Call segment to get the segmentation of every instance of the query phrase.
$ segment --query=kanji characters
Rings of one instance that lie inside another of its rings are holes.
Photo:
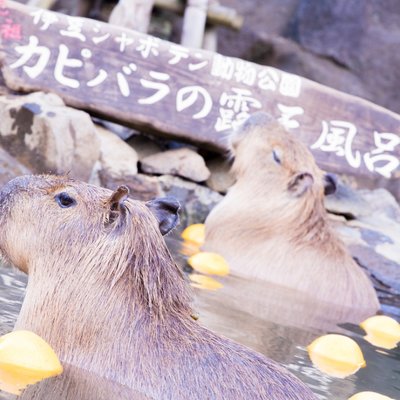
[[[257,78],[258,76],[258,82],[257,84],[260,89],[265,90],[276,91],[278,86],[279,80],[279,75],[277,71],[271,68],[266,67],[259,71]]]
[[[255,81],[256,81],[257,73],[256,68],[250,63],[246,61],[241,60],[237,60],[236,63],[234,77],[235,75],[236,82],[241,83],[243,83],[250,86],[254,85]]]
[[[326,152],[332,152],[341,157],[345,157],[349,164],[354,168],[358,168],[361,164],[361,155],[359,151],[353,152],[352,145],[357,132],[356,126],[350,122],[337,120],[333,120],[331,121],[322,121],[322,132],[319,138],[311,147],[313,149],[320,149]]]
[[[215,77],[221,78],[225,80],[230,80],[234,77],[235,67],[234,62],[232,58],[225,57],[221,55],[217,54],[213,56],[213,61],[211,69],[211,75]]]
[[[41,9],[32,12],[30,15],[33,16],[33,21],[34,25],[37,25],[41,24],[41,25],[39,29],[43,31],[47,30],[50,26],[51,25],[59,21],[58,17],[57,17],[56,13]]]
[[[21,25],[13,22],[13,20],[7,18],[5,22],[0,27],[0,36],[2,39],[13,40],[17,40],[21,39]]]
[[[37,37],[33,35],[29,37],[29,41],[28,45],[22,46],[16,46],[14,50],[22,56],[19,59],[10,65],[10,68],[13,69],[23,67],[24,72],[32,79],[37,78],[45,68],[49,60],[50,56],[50,51],[47,47],[43,46],[39,46],[39,42]],[[33,56],[38,56],[36,63],[32,66],[27,66],[26,63],[31,60]]]
[[[202,107],[197,113],[192,116],[193,119],[198,119],[205,118],[210,112],[212,108],[212,99],[210,95],[207,90],[202,87],[198,86],[188,86],[180,89],[177,94],[176,103],[176,108],[178,112],[180,112],[192,106],[199,101],[197,99],[201,99],[202,103]]]
[[[376,172],[389,179],[394,171],[399,167],[400,163],[399,159],[393,154],[391,154],[400,143],[400,136],[393,133],[385,132],[381,133],[374,131],[374,141],[376,148],[370,152],[366,153],[363,157],[366,167],[372,172]]]
[[[161,100],[170,93],[170,89],[167,83],[163,83],[170,79],[170,76],[168,74],[154,71],[150,71],[149,76],[154,79],[158,81],[152,81],[145,79],[140,79],[140,83],[141,83],[143,87],[148,88],[155,89],[156,91],[152,96],[142,99],[138,100],[139,104],[143,104],[150,105],[155,103]]]
[[[299,97],[301,88],[301,78],[298,76],[291,74],[285,73],[281,73],[281,80],[279,86],[279,91],[282,95],[295,98]]]
[[[223,92],[220,98],[219,116],[214,127],[217,132],[229,129],[234,128],[244,122],[250,115],[251,108],[256,109],[255,111],[261,108],[261,104],[257,99],[253,98],[250,90],[238,88],[232,88],[231,93]]]
[[[9,11],[6,6],[6,0],[0,0],[0,16],[5,17],[9,15]]]
[[[293,117],[304,114],[304,110],[302,107],[298,106],[288,106],[278,103],[278,108],[281,114],[281,116],[278,120],[288,129],[294,129],[299,127],[300,125],[298,121],[294,119],[293,118]]]
[[[84,36],[82,32],[83,23],[83,19],[81,19],[77,17],[67,17],[68,25],[67,30],[60,30],[60,34],[68,37],[75,38],[83,42],[87,41],[86,40],[85,34]]]

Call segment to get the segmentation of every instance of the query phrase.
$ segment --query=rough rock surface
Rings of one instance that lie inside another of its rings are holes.
[[[201,182],[207,180],[210,175],[210,172],[206,166],[203,158],[199,154],[192,150],[187,148],[180,148],[159,153],[146,157],[141,160],[141,168],[143,172],[154,174],[168,174],[180,176],[196,182]]]
[[[65,106],[62,100],[56,95],[38,92],[23,96],[0,96],[0,145],[11,155],[35,173],[56,173],[61,174],[68,173],[75,178],[87,181],[90,177],[94,166],[100,155],[100,144],[93,123],[87,113]]]
[[[236,9],[244,18],[244,25],[240,33],[219,27],[219,51],[227,55],[243,58],[300,75],[351,94],[360,96],[400,113],[400,99],[396,85],[400,78],[399,64],[397,48],[400,42],[400,11],[397,0],[390,0],[383,2],[375,0],[362,1],[356,0],[311,0],[224,0],[223,4]]]
[[[0,187],[5,184],[12,179],[18,176],[22,175],[31,174],[30,170],[20,163],[13,157],[8,154],[5,150],[0,147]]]
[[[138,157],[136,151],[115,134],[102,126],[96,125],[96,130],[100,140],[101,145],[100,150],[100,166],[101,170],[106,170],[108,175],[115,178],[126,175],[135,175],[138,171],[137,167]]]
[[[307,50],[322,57],[331,59],[331,61],[349,70],[360,79],[371,94],[374,102],[400,112],[400,104],[397,87],[400,78],[398,49],[400,42],[400,8],[397,0],[378,1],[340,0],[331,1],[325,0],[312,2],[300,0],[296,16],[296,29],[299,43]]]
[[[400,207],[392,195],[384,189],[370,190],[360,190],[356,191],[340,184],[339,189],[335,195],[326,197],[326,206],[329,211],[335,214],[344,216],[346,220],[338,225],[339,233],[349,248],[353,256],[360,265],[366,268],[375,280],[376,287],[384,292],[384,296],[400,295]]]
[[[162,148],[156,143],[147,137],[143,135],[134,135],[127,140],[127,142],[136,152],[140,162],[144,158],[153,155],[162,151]]]

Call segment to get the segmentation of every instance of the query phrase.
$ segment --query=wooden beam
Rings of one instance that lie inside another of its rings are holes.
[[[154,1],[152,0],[119,0],[118,4],[113,9],[109,18],[109,23],[117,26],[121,28],[126,28],[135,30],[141,32],[146,33],[149,27]]]
[[[49,9],[53,7],[53,6],[56,2],[56,0],[29,0],[27,3],[28,6],[36,7],[40,8]]]
[[[214,25],[219,25],[227,27],[236,30],[240,30],[243,25],[243,17],[238,14],[236,10],[224,6],[219,4],[211,4],[207,11],[207,22]],[[154,6],[164,10],[175,12],[179,15],[183,15],[185,11],[185,3],[179,0],[155,0]]]
[[[184,15],[183,21],[181,43],[184,46],[192,48],[202,48],[207,16],[207,12],[208,0],[188,0]]]
[[[281,121],[288,129],[310,147],[319,165],[329,171],[352,175],[370,185],[399,187],[400,169],[400,115],[356,97],[345,94],[294,75],[271,68],[201,50],[192,50],[136,32],[85,19],[76,19],[55,13],[43,15],[43,10],[36,10],[9,0],[1,10],[0,25],[2,70],[7,86],[16,90],[27,91],[42,90],[56,92],[67,104],[138,129],[144,129],[163,136],[196,143],[200,146],[222,152],[227,151],[226,138],[230,131],[250,114],[259,110],[267,111]]]

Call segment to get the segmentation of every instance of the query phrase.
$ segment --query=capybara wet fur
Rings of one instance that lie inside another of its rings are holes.
[[[236,181],[222,201],[213,209],[206,220],[205,250],[217,252],[226,258],[235,275],[263,280],[304,292],[319,300],[359,309],[368,317],[379,309],[379,304],[374,288],[368,277],[356,263],[332,227],[324,206],[324,195],[335,191],[335,179],[318,168],[310,151],[292,134],[288,133],[280,123],[266,113],[255,113],[231,136],[231,148],[234,159],[232,169]]]
[[[241,345],[213,333],[193,320],[188,285],[169,253],[163,238],[177,224],[179,204],[171,198],[157,199],[145,203],[128,198],[128,189],[122,185],[115,192],[64,177],[50,176],[24,176],[12,180],[0,190],[0,250],[4,257],[29,276],[26,296],[15,329],[28,329],[43,337],[55,350],[62,361],[131,388],[153,399],[233,399],[306,400],[315,398],[311,391],[293,375],[272,361]]]

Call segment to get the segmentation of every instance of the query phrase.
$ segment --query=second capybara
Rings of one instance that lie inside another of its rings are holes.
[[[236,181],[222,201],[212,210],[205,222],[206,228],[205,250],[217,252],[226,258],[232,270],[236,275],[263,280],[307,293],[319,300],[364,310],[366,316],[373,314],[380,308],[374,288],[367,275],[355,262],[331,225],[324,207],[324,195],[335,191],[335,180],[331,175],[323,173],[317,166],[311,153],[295,136],[287,132],[281,124],[266,113],[255,113],[231,136],[231,148],[234,159],[232,169]]]
[[[32,330],[45,339],[55,350],[63,362],[128,387],[150,398],[159,400],[222,399],[312,400],[316,398],[304,384],[289,372],[264,356],[206,329],[193,320],[187,283],[170,255],[163,238],[177,223],[179,204],[171,199],[158,199],[145,203],[128,198],[128,190],[123,185],[114,192],[64,177],[50,176],[23,176],[10,181],[0,192],[0,250],[3,256],[29,276],[26,295],[15,329]]]

